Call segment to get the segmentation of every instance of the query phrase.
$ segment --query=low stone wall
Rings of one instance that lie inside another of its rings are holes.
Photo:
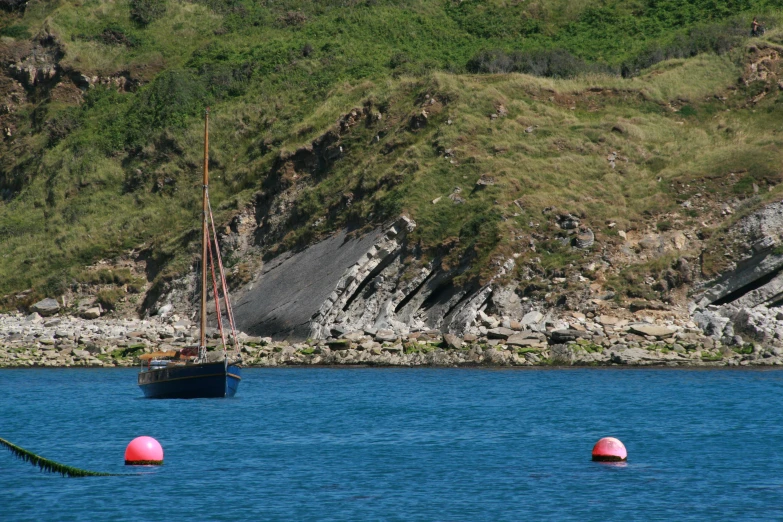
[[[316,365],[433,366],[536,366],[559,365],[607,366],[615,365],[642,366],[783,366],[783,351],[751,343],[729,347],[705,335],[697,328],[639,323],[625,324],[612,318],[602,318],[607,325],[591,321],[568,328],[543,327],[541,331],[529,329],[519,323],[495,324],[499,319],[487,316],[481,334],[460,337],[435,330],[424,330],[400,335],[388,330],[343,333],[337,338],[294,343],[240,334],[241,350],[237,357],[247,366]],[[176,350],[197,344],[197,329],[187,320],[174,316],[164,320],[101,319],[90,321],[73,317],[42,318],[36,314],[26,315],[0,315],[0,367],[118,367],[139,365],[139,354],[160,350]],[[216,348],[221,344],[219,332],[210,329],[208,345]]]

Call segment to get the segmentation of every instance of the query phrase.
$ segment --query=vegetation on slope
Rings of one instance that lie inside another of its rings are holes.
[[[0,85],[8,109],[2,124],[11,131],[0,146],[0,295],[34,286],[38,294],[55,295],[80,277],[80,267],[145,244],[157,277],[185,270],[191,262],[200,198],[201,111],[212,105],[211,199],[224,222],[268,190],[281,161],[328,133],[339,119],[359,107],[371,117],[340,134],[341,153],[315,170],[294,173],[309,179],[297,189],[291,231],[268,248],[293,248],[343,226],[357,228],[408,212],[419,224],[415,236],[426,256],[443,244],[458,245],[452,256],[472,252],[475,275],[489,275],[496,259],[521,251],[548,278],[580,256],[557,245],[542,210],[553,206],[584,217],[607,242],[621,229],[639,227],[676,208],[683,195],[674,185],[739,171],[740,182],[725,189],[733,196],[751,197],[753,184],[774,187],[779,182],[781,106],[776,93],[749,107],[755,83],[736,85],[745,64],[750,17],[757,14],[772,29],[782,2],[775,0],[618,2],[542,0],[536,2],[372,0],[365,1],[135,0],[32,0],[24,10],[1,11],[2,61],[6,70],[36,54],[56,62],[57,76],[30,84],[19,74]],[[605,158],[613,151],[623,159],[612,169]],[[680,224],[697,221],[698,216],[680,215]]]

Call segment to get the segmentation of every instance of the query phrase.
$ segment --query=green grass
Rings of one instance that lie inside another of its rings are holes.
[[[277,251],[305,244],[341,227],[380,223],[405,211],[419,223],[411,241],[421,245],[425,258],[436,256],[444,243],[454,246],[444,264],[470,263],[469,277],[489,278],[494,257],[524,252],[518,264],[537,261],[543,278],[582,262],[587,255],[550,240],[531,253],[524,246],[535,231],[556,234],[540,211],[551,206],[584,216],[598,234],[607,220],[630,226],[677,207],[670,181],[708,179],[742,165],[743,177],[725,191],[742,198],[752,196],[754,184],[774,185],[778,179],[781,143],[763,130],[781,117],[777,93],[766,97],[757,113],[744,105],[745,90],[734,91],[744,57],[742,32],[753,14],[762,15],[773,39],[780,6],[776,1],[637,3],[551,0],[542,2],[376,0],[368,2],[289,0],[274,3],[167,0],[164,15],[146,0],[31,2],[23,15],[3,14],[3,53],[46,28],[62,46],[61,68],[100,78],[126,74],[141,83],[133,93],[98,86],[88,90],[81,105],[52,94],[20,106],[14,116],[15,138],[0,142],[0,250],[0,296],[31,287],[40,295],[56,295],[84,276],[81,267],[144,246],[160,271],[151,275],[161,280],[189,269],[198,220],[203,107],[211,105],[211,197],[220,222],[228,220],[267,187],[278,157],[312,143],[352,109],[367,106],[382,119],[356,125],[340,138],[345,154],[316,176],[305,175],[296,197],[295,226],[285,237],[274,237]],[[514,74],[468,74],[482,52],[566,53],[556,78]],[[430,112],[426,127],[413,131],[409,124],[424,108]],[[604,158],[612,150],[627,158],[611,169]],[[483,175],[492,175],[496,184],[477,189],[475,183]],[[457,186],[464,203],[455,205],[448,197]],[[615,284],[624,290],[634,286],[634,275]],[[716,102],[714,97],[733,94],[737,101]],[[659,220],[659,230],[679,223]],[[491,121],[501,105],[507,113]]]

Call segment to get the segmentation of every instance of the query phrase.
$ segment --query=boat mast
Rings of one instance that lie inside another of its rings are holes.
[[[204,360],[206,357],[206,338],[207,316],[207,274],[208,252],[207,250],[209,241],[207,220],[208,220],[207,206],[208,186],[208,156],[209,144],[208,137],[209,107],[205,112],[204,147],[203,186],[202,217],[202,235],[201,290],[201,308],[200,331],[199,360]]]

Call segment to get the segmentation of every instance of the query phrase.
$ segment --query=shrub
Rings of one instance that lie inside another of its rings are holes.
[[[0,36],[11,37],[17,39],[28,39],[32,37],[26,25],[13,25],[0,29]]]
[[[145,26],[162,17],[165,13],[167,9],[167,0],[131,0],[130,4],[131,6],[131,19],[143,26]]]
[[[109,26],[96,38],[101,42],[107,45],[123,45],[127,47],[134,47],[138,45],[138,40],[131,35],[128,35],[122,28],[115,26]]]
[[[668,44],[653,43],[633,57],[622,63],[621,68],[621,76],[628,77],[637,75],[640,71],[667,59],[691,57],[701,53],[712,52],[718,54],[724,54],[741,44],[747,36],[746,24],[740,18],[734,18],[722,23],[716,23],[695,27],[686,33],[677,33]]]
[[[279,17],[277,21],[281,25],[286,27],[293,26],[301,26],[308,20],[305,14],[299,11],[289,11]]]
[[[22,11],[26,6],[29,0],[0,0],[0,9],[7,11]]]
[[[664,232],[672,229],[673,227],[671,222],[667,220],[662,220],[664,221],[659,221],[656,226],[657,230],[661,232]]]
[[[679,111],[680,115],[687,117],[695,116],[697,113],[696,109],[689,105],[684,105]]]
[[[116,306],[125,293],[122,289],[116,288],[112,288],[108,289],[103,289],[98,292],[96,296],[96,302],[102,306],[105,310],[114,310]]]
[[[48,133],[49,146],[53,146],[79,127],[81,123],[78,114],[78,109],[74,108],[70,108],[56,114],[55,116],[46,122],[45,126]]]
[[[475,73],[503,73],[518,72],[542,77],[569,78],[589,72],[605,71],[607,67],[596,64],[590,64],[563,49],[552,49],[550,50],[520,51],[508,52],[501,50],[483,51],[474,56],[467,65],[469,71]]]

